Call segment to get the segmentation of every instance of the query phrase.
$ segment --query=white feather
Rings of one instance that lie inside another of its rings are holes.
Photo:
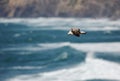
[[[70,30],[68,33],[69,35],[73,35],[73,34]]]

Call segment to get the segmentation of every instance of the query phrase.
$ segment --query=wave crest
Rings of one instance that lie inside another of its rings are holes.
[[[4,18],[0,18],[0,23],[11,23],[22,24],[27,25],[31,27],[31,26],[34,27],[40,27],[42,29],[62,30],[67,30],[71,27],[75,27],[75,26],[79,27],[83,30],[120,30],[120,20],[114,21],[113,21],[106,19],[91,19],[83,18],[79,19],[71,18],[14,18],[10,19]]]

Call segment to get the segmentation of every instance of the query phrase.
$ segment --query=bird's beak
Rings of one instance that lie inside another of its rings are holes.
[[[74,34],[70,31],[69,30],[68,35],[72,35]]]

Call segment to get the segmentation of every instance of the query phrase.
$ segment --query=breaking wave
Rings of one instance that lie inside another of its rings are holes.
[[[21,24],[26,25],[30,27],[36,27],[40,28],[39,27],[44,30],[49,30],[47,29],[51,30],[49,29],[56,30],[67,30],[71,27],[76,27],[76,26],[81,28],[83,30],[87,30],[89,31],[94,30],[92,31],[100,30],[98,31],[102,30],[100,31],[107,30],[120,30],[120,20],[113,21],[108,19],[91,19],[83,18],[79,19],[71,18],[14,18],[10,19],[4,18],[0,18],[0,23],[4,23],[6,25],[10,24],[8,23]]]
[[[7,50],[11,51],[20,50],[35,51],[46,50],[59,48],[67,46],[74,48],[74,49],[83,51],[87,52],[91,51],[96,52],[120,52],[119,48],[120,50],[119,44],[120,46],[120,42],[114,42],[110,43],[112,42],[108,43],[107,42],[99,43],[73,43],[67,42],[64,42],[60,43],[43,43],[37,44],[25,45],[21,45],[21,47],[18,43],[18,45],[16,44],[15,46],[8,48],[1,49],[1,51],[7,51]]]

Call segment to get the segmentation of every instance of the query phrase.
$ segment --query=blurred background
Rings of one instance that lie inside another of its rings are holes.
[[[120,23],[120,0],[0,0],[0,81],[120,81]],[[79,37],[71,36],[67,35],[68,31],[73,27],[81,28],[82,31],[86,31],[87,33],[86,35],[82,35]]]
[[[99,18],[103,17],[116,19],[120,18],[120,1],[118,0],[1,0],[0,3],[0,17],[6,17],[10,18],[15,17],[26,17],[24,18],[31,17],[82,17],[95,18]]]

